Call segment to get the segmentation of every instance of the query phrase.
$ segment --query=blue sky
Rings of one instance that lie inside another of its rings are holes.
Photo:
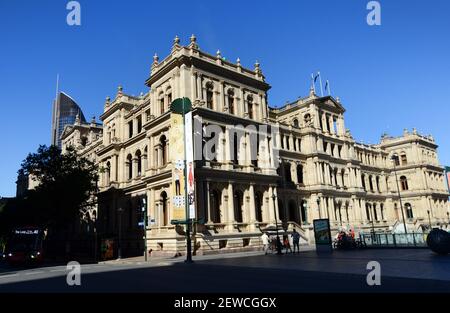
[[[119,84],[123,85],[125,92],[136,95],[147,90],[144,84],[155,52],[163,58],[170,50],[174,36],[179,35],[184,45],[192,33],[196,34],[200,48],[213,54],[220,48],[223,56],[233,61],[239,56],[244,66],[253,67],[255,60],[259,60],[263,71],[272,88],[269,93],[269,102],[273,107],[308,93],[311,72],[320,70],[324,79],[330,79],[333,96],[339,96],[346,109],[346,124],[356,139],[369,143],[377,143],[383,131],[393,135],[400,135],[403,129],[416,127],[420,133],[433,134],[438,144],[441,163],[450,165],[450,144],[448,121],[450,110],[445,94],[450,85],[449,73],[450,67],[449,52],[450,2],[446,0],[418,1],[409,0],[381,1],[381,26],[369,26],[366,22],[368,0],[260,1],[129,1],[81,0],[81,26],[67,26],[66,0],[0,0],[0,90],[2,149],[0,156],[0,196],[14,196],[16,173],[28,152],[35,151],[39,144],[50,144],[51,106],[55,93],[56,73],[61,75],[60,87],[81,105],[87,119],[101,115],[105,97],[114,95]]]

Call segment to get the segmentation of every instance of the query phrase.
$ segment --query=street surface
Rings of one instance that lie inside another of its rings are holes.
[[[104,262],[100,264],[81,264],[81,286],[69,286],[66,282],[67,269],[65,265],[47,266],[32,268],[13,268],[3,263],[0,266],[0,292],[128,292],[184,293],[209,292],[237,293],[318,292],[450,292],[450,256],[437,256],[427,249],[403,249],[367,250],[355,251],[335,251],[331,254],[319,255],[314,251],[303,251],[299,254],[277,255],[265,255],[259,252],[206,256],[194,256],[195,263],[191,264],[184,263],[184,258],[153,259],[145,263],[142,258]],[[369,261],[378,261],[381,266],[381,286],[369,286],[366,282],[366,277],[369,272],[366,268]]]

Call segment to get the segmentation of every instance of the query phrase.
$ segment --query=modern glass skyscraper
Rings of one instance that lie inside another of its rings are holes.
[[[80,122],[85,124],[86,122],[84,115],[81,109],[75,101],[69,96],[63,92],[59,92],[57,98],[53,104],[52,123],[52,139],[51,143],[61,148],[61,141],[60,137],[64,129],[65,125],[73,125],[75,121],[77,114],[79,114]]]

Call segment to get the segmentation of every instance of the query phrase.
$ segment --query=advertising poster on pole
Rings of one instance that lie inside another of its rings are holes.
[[[186,132],[185,137],[186,141],[185,144],[186,150],[187,182],[187,195],[189,210],[189,219],[195,219],[195,187],[194,168],[193,129],[193,123],[192,112],[188,112],[185,116],[185,130]]]
[[[183,139],[184,135],[183,122],[183,118],[181,114],[171,113],[171,126],[169,132],[170,159],[173,165],[172,176],[172,195],[171,202],[173,215],[172,220],[185,220],[186,213],[185,207],[184,164],[184,143]]]

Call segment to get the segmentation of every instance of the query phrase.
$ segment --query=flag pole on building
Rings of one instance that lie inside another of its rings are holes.
[[[331,96],[331,90],[329,81],[327,78],[326,82],[325,87],[326,92],[328,89],[328,95]]]
[[[318,74],[320,86],[321,91],[321,95],[323,98],[323,94],[322,81],[320,71],[319,70]]]

